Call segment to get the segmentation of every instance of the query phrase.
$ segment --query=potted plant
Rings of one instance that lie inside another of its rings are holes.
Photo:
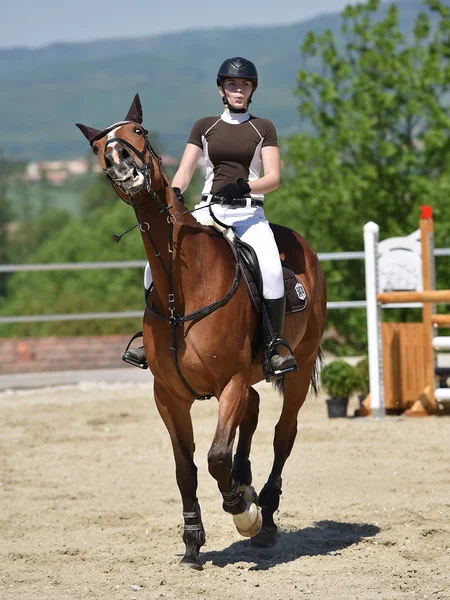
[[[321,382],[323,386],[328,392],[330,396],[327,400],[328,418],[347,417],[347,408],[350,395],[359,389],[361,382],[361,377],[357,369],[342,359],[337,359],[327,364],[321,371]]]

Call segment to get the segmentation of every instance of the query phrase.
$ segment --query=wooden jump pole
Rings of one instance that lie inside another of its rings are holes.
[[[427,305],[431,308],[431,303],[450,303],[450,290],[427,290],[429,291],[417,292],[413,291],[397,292],[384,292],[377,295],[377,299],[379,303],[383,304],[424,303],[424,309]],[[433,319],[441,316],[447,319],[450,315],[434,315],[434,317],[430,314],[426,322],[427,328],[431,326]]]
[[[432,206],[420,206],[421,212],[419,222],[421,237],[422,259],[422,270],[423,294],[435,289],[434,248],[434,230],[432,210]],[[433,334],[432,315],[435,311],[435,307],[428,301],[422,300],[423,304],[422,311],[423,336],[425,369],[426,389],[430,390],[430,398],[431,402],[437,410],[437,405],[434,394],[436,380],[435,378],[436,358],[433,346]],[[450,301],[450,291],[447,291],[447,299],[442,301]],[[439,294],[444,296],[446,292]],[[435,302],[439,302],[436,297]]]
[[[434,327],[450,327],[450,314],[433,314],[432,317],[432,323]]]

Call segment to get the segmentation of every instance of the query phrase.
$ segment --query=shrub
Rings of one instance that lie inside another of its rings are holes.
[[[321,380],[322,384],[332,398],[344,397],[348,397],[359,389],[361,382],[361,378],[357,369],[343,360],[339,359],[331,362],[324,367],[321,372]]]

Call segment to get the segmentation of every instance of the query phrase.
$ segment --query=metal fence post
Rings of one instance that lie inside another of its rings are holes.
[[[378,418],[385,416],[384,395],[383,366],[381,328],[381,306],[377,303],[378,281],[378,248],[379,226],[373,222],[368,222],[364,227],[365,274],[367,323],[369,368],[371,413],[373,417]]]

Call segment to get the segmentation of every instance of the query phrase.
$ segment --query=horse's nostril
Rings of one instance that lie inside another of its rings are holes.
[[[106,167],[109,168],[112,166],[113,162],[111,158],[108,154],[105,154],[104,156]]]

